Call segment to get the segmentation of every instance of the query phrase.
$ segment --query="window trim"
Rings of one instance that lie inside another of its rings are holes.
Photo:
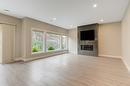
[[[60,39],[59,41],[60,45],[59,46],[59,50],[54,50],[50,51],[51,52],[59,51],[63,50],[61,48],[61,35],[49,32],[46,32],[46,35],[47,37],[47,34],[51,34],[58,35]],[[50,52],[48,51],[47,51],[46,46],[47,48],[47,44],[45,47],[47,53],[48,52]],[[47,38],[45,42],[47,43]],[[45,37],[45,38],[46,38],[46,37]]]
[[[32,28],[31,31],[31,55],[43,54],[52,53],[66,51],[68,51],[68,36],[64,34],[58,34],[60,33],[50,31],[42,30],[38,28]],[[46,37],[47,33],[58,35],[60,36],[60,50],[56,50],[49,52],[46,50],[46,41],[47,41]],[[43,32],[43,50],[45,51],[37,52],[32,52],[32,31]],[[62,43],[62,36],[66,36],[67,38],[67,48],[66,49],[62,49],[61,47]]]
[[[44,41],[45,43],[45,37],[44,36],[45,32],[43,31],[38,30],[34,29],[36,30],[32,29],[31,32],[31,54],[34,54],[45,53],[44,47],[45,47]],[[43,34],[43,46],[42,51],[37,52],[33,52],[32,49],[32,33],[33,31],[42,32]]]
[[[63,42],[62,37],[65,36],[67,40],[66,41],[66,48],[64,49],[60,48],[63,50],[68,50],[68,36],[64,35],[61,35],[61,47]]]

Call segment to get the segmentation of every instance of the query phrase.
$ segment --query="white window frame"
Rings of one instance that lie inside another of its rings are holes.
[[[34,29],[32,29],[31,32],[31,52],[32,54],[36,54],[45,53],[45,48],[44,50],[45,46],[45,32],[40,30]],[[32,33],[33,31],[40,32],[44,33],[43,34],[43,50],[39,52],[33,52],[32,49],[32,41],[33,41],[32,37]]]
[[[61,35],[61,49],[64,50],[68,50],[68,36],[64,35]],[[66,38],[66,48],[64,49],[62,49],[63,40],[62,39],[63,36],[67,37]]]
[[[36,28],[32,28],[31,33],[31,53],[32,55],[37,54],[51,53],[61,51],[68,50],[68,36],[60,34],[53,32],[49,31],[51,32],[43,30]],[[32,52],[32,31],[43,32],[43,51],[39,52]],[[58,35],[60,36],[60,49],[59,50],[55,50],[50,52],[47,51],[46,47],[47,47],[46,43],[47,41],[46,37],[48,33]],[[62,49],[62,36],[66,36],[67,38],[67,48],[66,49]]]
[[[50,34],[59,35],[59,39],[60,37],[59,41],[60,45],[59,46],[59,50],[54,50],[50,52],[52,52],[61,51],[62,50],[61,47],[61,35],[56,33],[48,32],[46,32],[46,35],[47,36],[47,34]],[[46,52],[49,52],[47,49],[47,45],[45,46]],[[45,41],[47,44],[47,38],[46,41]],[[48,37],[46,37],[44,37],[46,38]]]

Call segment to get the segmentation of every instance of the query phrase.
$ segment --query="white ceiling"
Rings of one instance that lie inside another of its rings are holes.
[[[0,12],[6,14],[20,18],[26,17],[30,17],[38,20],[52,24],[58,26],[68,29],[73,28],[78,26],[83,25],[94,23],[107,23],[119,21],[122,19],[128,4],[129,0],[0,0]],[[93,4],[97,4],[98,5],[97,8],[93,8]],[[3,10],[7,10],[11,10],[8,12]],[[103,19],[104,21],[102,22],[99,20]],[[56,20],[54,20],[51,19],[56,18]]]

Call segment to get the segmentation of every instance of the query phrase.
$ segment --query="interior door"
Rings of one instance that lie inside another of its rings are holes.
[[[3,63],[7,63],[12,61],[15,56],[15,30],[16,26],[12,25],[3,24],[1,25],[2,27],[2,37],[3,35],[2,39],[3,43],[2,41],[3,45],[2,49],[3,47],[2,51],[3,49],[3,56],[2,54],[3,62]]]

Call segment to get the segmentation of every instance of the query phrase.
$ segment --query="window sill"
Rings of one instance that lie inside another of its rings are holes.
[[[67,51],[69,50],[66,49],[62,50],[58,50],[47,52],[37,52],[31,54],[33,55],[37,55],[42,54],[55,53],[60,52]]]
[[[37,54],[42,54],[46,52],[32,52],[32,55]]]

